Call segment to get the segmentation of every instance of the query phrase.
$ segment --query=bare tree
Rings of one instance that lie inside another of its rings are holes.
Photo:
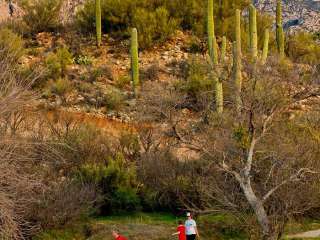
[[[197,176],[200,182],[199,187],[205,196],[206,203],[199,206],[199,202],[193,202],[182,196],[186,207],[200,213],[213,212],[220,210],[240,214],[242,218],[249,219],[253,214],[257,221],[257,225],[248,225],[249,230],[254,230],[258,225],[259,239],[279,239],[283,233],[284,226],[289,217],[303,213],[319,205],[317,200],[320,168],[318,160],[320,155],[319,148],[319,122],[320,116],[314,100],[320,95],[319,85],[308,85],[301,80],[299,76],[304,74],[297,67],[290,70],[290,66],[277,66],[277,61],[273,61],[267,66],[258,66],[253,77],[249,64],[245,70],[249,76],[245,79],[242,94],[242,109],[238,115],[232,106],[222,115],[212,113],[208,124],[204,124],[199,114],[191,113],[186,115],[166,98],[162,101],[161,96],[153,99],[151,94],[145,94],[140,105],[151,107],[141,108],[145,120],[148,115],[157,116],[161,113],[162,118],[156,118],[159,122],[156,128],[164,133],[167,138],[162,137],[162,145],[171,146],[176,153],[180,147],[186,148],[198,154],[195,159],[205,159],[208,163],[203,173]],[[225,83],[226,87],[232,91],[232,82]],[[173,93],[173,98],[177,98],[180,93]],[[165,91],[156,90],[166,96]],[[165,126],[162,130],[159,126]]]

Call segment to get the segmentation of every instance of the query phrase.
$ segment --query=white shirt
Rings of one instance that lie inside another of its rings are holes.
[[[190,220],[186,220],[185,224],[186,230],[186,235],[195,235],[196,233],[196,225],[197,227],[195,220],[191,219]]]

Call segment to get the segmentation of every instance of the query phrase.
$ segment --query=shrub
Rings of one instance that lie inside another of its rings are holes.
[[[132,15],[133,11],[135,11],[136,7],[139,2],[138,0],[121,0],[123,1],[115,0],[101,0],[102,22],[102,28],[103,32],[114,32],[119,33],[127,30],[127,29],[130,24],[130,18]],[[77,14],[76,18],[76,22],[79,28],[83,32],[94,32],[95,28],[95,0],[90,0],[85,3],[83,7]],[[124,33],[120,33],[122,37]]]
[[[48,76],[51,78],[56,79],[61,76],[62,71],[60,63],[59,63],[57,55],[52,52],[48,54],[45,60],[45,64],[47,68],[48,72]]]
[[[206,18],[206,1],[190,0],[102,0],[101,4],[102,14],[102,26],[103,32],[107,32],[119,37],[129,36],[128,29],[134,27],[138,28],[140,45],[143,48],[151,47],[153,42],[162,42],[172,35],[178,29],[191,30],[199,36],[203,36],[206,30],[205,20]],[[236,7],[242,9],[248,5],[249,1],[245,0],[237,1],[236,5],[232,0],[225,0],[221,9],[218,1],[216,0],[215,16],[217,16],[217,36],[230,32],[228,37],[232,37],[234,16],[234,11]],[[82,32],[94,32],[95,28],[95,11],[94,0],[86,1],[84,6],[77,14],[77,24]]]
[[[62,0],[22,0],[21,5],[24,12],[23,19],[29,28],[31,33],[37,33],[47,31],[55,31],[60,24],[59,21],[59,16],[62,4]]]
[[[88,185],[84,185],[75,181],[68,181],[57,184],[46,192],[42,197],[38,203],[33,210],[37,212],[36,219],[40,224],[42,228],[57,227],[63,226],[69,222],[78,220],[88,216],[95,211],[94,204],[98,202],[99,197],[98,197],[94,186]]]
[[[89,66],[87,65],[92,65],[92,59],[89,57],[84,55],[81,55],[77,56],[74,60],[75,63],[79,65],[84,65]]]
[[[124,97],[123,94],[117,89],[113,88],[109,90],[105,93],[104,100],[104,104],[108,110],[119,110],[123,105],[124,101]]]
[[[145,70],[142,72],[142,76],[143,80],[150,80],[152,81],[159,80],[159,74],[161,70],[159,64],[159,63],[155,62],[157,63],[155,63],[150,66]]]
[[[292,59],[297,62],[311,64],[319,64],[320,62],[320,46],[315,40],[313,35],[309,33],[301,32],[298,33],[290,37],[288,41],[287,48],[288,56]]]
[[[188,51],[192,53],[201,53],[205,51],[206,49],[206,44],[204,47],[204,45],[201,41],[200,39],[195,36],[193,36],[188,43]]]
[[[11,30],[4,28],[5,29],[0,29],[0,45],[1,57],[5,58],[10,56],[10,59],[11,57],[14,63],[16,61],[23,55],[24,51],[24,43],[21,37],[11,31]]]
[[[52,85],[52,87],[51,91],[56,94],[60,96],[63,96],[70,91],[71,91],[72,87],[72,85],[70,81],[66,78],[59,78],[59,79],[55,81]]]
[[[210,77],[209,72],[210,74],[210,67],[208,63],[202,59],[198,57],[193,57],[188,61],[186,66],[182,69],[183,73],[182,74],[184,78],[185,79],[178,83],[178,88],[182,91],[187,93],[190,97],[195,98],[199,100],[200,96],[205,92],[212,91],[213,87],[213,81]]]
[[[63,47],[64,48],[60,48],[54,53],[52,52],[48,54],[45,61],[48,71],[49,77],[56,79],[60,77],[64,76],[67,66],[71,64],[73,61],[72,55],[67,48]]]
[[[103,201],[101,204],[101,212],[105,214],[106,213],[122,211],[130,211],[137,210],[140,205],[140,201],[138,195],[138,185],[136,177],[136,170],[135,166],[125,161],[123,155],[118,154],[113,158],[109,158],[106,163],[89,164],[82,166],[76,174],[81,180],[87,183],[93,184],[97,186],[101,193],[103,197]]]
[[[125,87],[127,85],[131,83],[131,77],[128,75],[120,75],[116,80],[116,84],[115,82],[116,87],[120,88],[121,89]]]
[[[153,12],[143,8],[138,8],[135,12],[133,16],[132,25],[136,27],[138,31],[139,35],[138,34],[139,40],[139,44],[142,48],[146,48],[151,47],[154,42],[163,42],[170,37],[174,33],[177,28],[178,24],[176,20],[170,17],[168,11],[163,7],[159,7]]]

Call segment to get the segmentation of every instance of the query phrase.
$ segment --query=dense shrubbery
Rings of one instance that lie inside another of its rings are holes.
[[[48,77],[54,79],[56,79],[64,76],[67,66],[71,64],[73,61],[72,55],[67,48],[63,47],[65,48],[59,48],[55,53],[53,52],[49,53],[47,57],[46,58],[45,63],[48,70]]]
[[[154,0],[149,1],[133,0],[126,0],[122,1],[116,0],[103,0],[101,4],[102,12],[102,27],[104,32],[113,34],[121,32],[121,36],[128,35],[127,29],[131,27],[137,27],[139,34],[140,45],[143,49],[149,47],[156,42],[162,42],[172,35],[176,29],[191,30],[198,35],[203,36],[206,27],[205,23],[206,15],[206,1],[188,0],[162,0],[158,1]],[[221,5],[217,1],[215,12],[217,19],[217,32],[219,36],[223,33],[228,33],[228,36],[233,37],[233,18],[235,7],[243,8],[248,5],[248,1],[242,0],[235,5],[230,1],[226,1]],[[95,12],[94,1],[92,0],[86,3],[83,9],[78,12],[77,19],[78,25],[83,32],[93,32],[95,28]]]
[[[77,174],[78,178],[82,181],[95,185],[99,191],[103,198],[100,207],[101,214],[104,214],[112,212],[114,213],[120,211],[132,211],[137,210],[140,206],[140,200],[138,196],[138,192],[139,188],[136,176],[136,172],[134,164],[127,162],[122,154],[117,154],[114,158],[110,157],[104,162],[93,164],[87,164],[81,167]]]
[[[289,57],[293,59],[294,61],[302,63],[313,64],[319,64],[320,62],[320,45],[315,41],[315,37],[311,34],[303,32],[299,32],[288,39],[287,50]]]
[[[62,0],[21,0],[21,6],[24,12],[23,19],[27,25],[31,33],[37,33],[45,31],[52,31],[57,29],[61,24],[59,21],[59,16],[62,4]]]
[[[24,43],[21,37],[11,31],[11,30],[4,28],[5,29],[0,29],[0,42],[1,56],[5,58],[6,57],[10,56],[10,58],[14,58],[15,61],[19,59],[22,56],[24,52]]]

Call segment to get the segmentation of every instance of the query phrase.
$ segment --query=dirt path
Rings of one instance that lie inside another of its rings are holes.
[[[288,239],[303,238],[316,238],[320,237],[320,228],[319,230],[315,230],[302,233],[298,234],[290,235],[287,236]]]

